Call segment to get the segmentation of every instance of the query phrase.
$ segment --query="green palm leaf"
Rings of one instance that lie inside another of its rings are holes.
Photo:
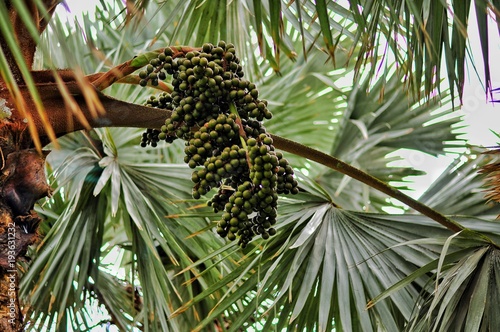
[[[459,118],[446,119],[442,117],[445,111],[438,111],[440,104],[438,99],[430,101],[412,101],[401,86],[398,76],[394,75],[387,79],[381,79],[369,89],[366,81],[346,93],[347,108],[342,114],[335,129],[338,133],[330,147],[331,154],[349,162],[372,175],[386,182],[406,182],[411,186],[406,177],[424,174],[412,168],[399,168],[387,167],[390,162],[396,160],[386,157],[390,154],[397,155],[398,148],[406,148],[424,152],[434,155],[438,155],[454,148],[463,146],[464,142],[458,138]],[[312,174],[317,174],[321,170],[319,181],[332,195],[335,201],[344,208],[381,211],[388,204],[387,197],[337,172],[315,167]],[[377,102],[373,101],[383,94],[383,98]],[[441,97],[447,98],[444,92]]]
[[[377,297],[377,301],[412,281],[423,273],[433,271],[437,267],[442,266],[441,272],[435,273],[433,277],[436,281],[436,287],[424,296],[415,308],[406,330],[411,331],[485,331],[498,329],[500,323],[492,306],[498,299],[499,294],[497,289],[498,275],[498,250],[493,247],[483,243],[471,241],[465,242],[457,237],[455,245],[465,248],[450,253],[445,251],[439,261],[436,260],[421,268]]]
[[[472,149],[457,157],[443,172],[422,195],[419,200],[424,203],[446,214],[457,214],[488,217],[493,220],[500,212],[500,206],[494,202],[488,201],[485,196],[485,176],[477,171],[480,167],[489,163],[492,161],[492,156],[482,153],[482,149]]]
[[[184,200],[191,195],[190,169],[186,166],[144,163],[155,158],[148,150],[142,150],[138,145],[138,129],[123,129],[118,130],[98,130],[95,135],[74,134],[60,140],[62,149],[52,152],[49,160],[61,185],[56,202],[62,198],[62,204],[56,205],[61,211],[35,254],[36,259],[23,279],[22,295],[31,302],[34,317],[50,326],[55,322],[61,326],[79,312],[84,313],[84,306],[72,307],[72,303],[83,296],[103,298],[101,288],[112,287],[116,282],[108,277],[104,277],[109,284],[96,283],[101,274],[100,261],[111,252],[112,244],[123,254],[118,266],[129,271],[125,281],[132,285],[140,285],[140,296],[143,300],[142,312],[119,312],[115,306],[108,309],[123,326],[137,325],[158,330],[182,330],[208,312],[213,305],[213,299],[208,298],[197,306],[174,319],[170,319],[172,308],[178,307],[202,288],[215,282],[221,275],[215,269],[201,275],[198,268],[192,267],[173,279],[173,275],[222,245],[224,241],[212,232],[202,232],[208,225],[206,218],[194,217],[187,223],[179,217],[164,219],[166,215],[185,215],[187,206]],[[53,269],[57,266],[66,272],[59,278],[52,278]],[[220,265],[230,271],[234,266],[230,260]],[[52,296],[58,296],[57,305],[49,305]],[[211,265],[221,259],[217,256],[205,263]],[[108,306],[118,303],[108,296]],[[44,206],[50,209],[52,199]],[[127,315],[135,315],[133,323]],[[201,232],[196,239],[191,234]],[[195,283],[189,280],[199,275]],[[46,286],[39,288],[39,281]],[[155,311],[154,321],[150,314]]]
[[[299,175],[302,192],[291,198],[281,198],[278,234],[268,242],[257,238],[244,250],[219,238],[213,231],[216,217],[205,205],[191,200],[190,169],[178,163],[183,152],[182,142],[153,149],[139,149],[140,130],[116,129],[71,134],[60,140],[61,148],[48,158],[52,176],[59,189],[38,211],[46,217],[43,242],[36,248],[21,285],[23,298],[30,302],[31,328],[90,329],[93,324],[87,303],[98,301],[110,315],[109,321],[124,330],[136,328],[163,331],[260,329],[265,330],[402,330],[410,324],[420,331],[435,328],[479,330],[499,326],[491,304],[498,300],[496,263],[498,254],[492,244],[470,240],[464,230],[461,244],[447,239],[452,234],[425,217],[411,214],[389,215],[357,211],[381,211],[391,205],[383,194],[301,158],[290,156],[293,164],[309,176]],[[422,174],[413,168],[389,168],[387,155],[402,147],[437,155],[464,144],[457,137],[459,118],[444,119],[440,116],[452,112],[448,105],[441,112],[438,108],[453,99],[454,90],[437,93],[436,99],[423,98],[439,87],[441,59],[444,55],[450,78],[461,89],[466,40],[462,32],[471,2],[452,4],[455,14],[452,22],[442,2],[408,3],[395,5],[389,1],[351,1],[348,7],[334,1],[302,2],[242,1],[138,2],[136,20],[131,20],[133,10],[118,2],[101,4],[94,18],[85,17],[77,31],[56,19],[42,39],[40,68],[81,66],[86,73],[107,69],[156,45],[193,44],[224,39],[235,44],[249,78],[258,83],[262,97],[268,99],[275,117],[268,125],[270,131],[330,153],[387,182],[398,181],[411,186],[405,176]],[[424,201],[448,213],[493,214],[494,208],[480,206],[485,201],[470,190],[481,183],[472,164],[452,166],[424,196]],[[140,104],[152,90],[114,84],[105,93]],[[485,234],[498,244],[498,224],[481,219],[456,218],[461,224]],[[355,68],[355,86],[341,80]],[[432,274],[437,269],[441,280],[434,295]],[[481,35],[485,37],[484,12],[478,11]],[[393,53],[397,68],[377,63],[388,61]],[[104,263],[105,259],[118,253],[115,264]],[[387,42],[387,55],[375,46]],[[366,303],[375,297],[377,303],[366,311]],[[74,53],[74,64],[68,56],[70,50],[88,50]],[[343,69],[333,70],[330,59]],[[54,47],[64,39],[64,50]],[[414,304],[423,298],[419,311]],[[407,45],[401,48],[402,35]],[[484,1],[475,1],[478,9]]]
[[[72,306],[76,299],[86,298],[85,290],[89,288],[89,276],[96,279],[98,274],[100,247],[102,243],[103,225],[106,215],[105,200],[93,197],[91,193],[99,173],[96,167],[97,156],[89,148],[82,148],[66,160],[74,167],[78,167],[79,171],[74,177],[71,183],[66,183],[65,190],[68,194],[67,201],[71,208],[63,210],[57,218],[38,250],[36,260],[22,279],[20,296],[30,300],[31,310],[42,313],[36,319],[42,321],[48,320],[47,325],[51,327],[53,320],[57,319],[57,326],[62,322],[66,309]],[[59,169],[62,183],[66,175],[72,173],[69,167]],[[78,311],[82,307],[77,307],[73,310]]]
[[[472,1],[460,2],[427,2],[420,4],[409,3],[397,4],[392,1],[354,1],[346,5],[335,2],[306,2],[293,6],[287,3],[255,1],[249,2],[218,2],[209,6],[207,2],[197,1],[177,7],[173,10],[168,5],[161,8],[170,14],[164,22],[174,22],[174,17],[181,18],[172,39],[177,41],[179,32],[188,27],[187,39],[181,43],[189,42],[196,35],[199,40],[215,42],[226,37],[229,31],[237,31],[237,39],[250,39],[252,30],[256,32],[258,44],[262,55],[266,55],[274,70],[280,70],[279,50],[284,51],[287,56],[293,59],[297,48],[292,46],[293,34],[291,28],[301,36],[303,49],[312,45],[322,48],[334,61],[342,66],[347,62],[336,61],[337,41],[346,37],[350,39],[352,46],[344,52],[347,57],[357,59],[355,66],[358,75],[365,63],[370,64],[370,77],[374,76],[379,68],[383,67],[379,62],[388,62],[390,57],[394,59],[404,76],[408,78],[408,85],[414,94],[420,96],[420,87],[425,86],[424,95],[429,96],[435,89],[439,89],[441,66],[445,62],[448,73],[449,86],[457,86],[460,98],[463,91],[467,20]],[[487,7],[495,8],[495,3],[483,0],[474,1],[476,8],[484,61],[486,87],[490,86],[488,54],[488,32],[486,28]],[[390,54],[381,54],[381,50],[372,46],[386,43],[385,52]],[[165,32],[169,25],[165,24],[157,36]],[[272,44],[263,36],[266,32],[271,38]],[[232,22],[239,22],[231,28],[227,25]],[[251,48],[247,48],[246,55],[252,53]],[[450,95],[455,95],[453,87]],[[448,25],[452,26],[450,34]]]
[[[211,314],[202,321],[197,329],[201,329],[217,315],[223,312],[236,320],[230,330],[235,330],[240,326],[254,326],[250,322],[254,320],[266,329],[274,328],[279,329],[291,326],[298,329],[310,329],[331,330],[332,326],[342,330],[375,330],[378,324],[389,330],[397,330],[402,328],[401,324],[411,316],[413,300],[418,297],[419,289],[425,285],[426,279],[422,279],[413,286],[370,311],[364,309],[370,297],[390,286],[390,280],[396,282],[412,271],[437,257],[439,250],[437,246],[414,245],[389,249],[401,242],[417,239],[426,234],[436,236],[449,234],[445,230],[428,223],[423,225],[424,217],[405,215],[394,216],[370,214],[348,211],[337,208],[323,198],[324,194],[316,191],[315,195],[303,194],[292,200],[284,200],[280,208],[282,215],[277,225],[278,235],[262,248],[262,253],[250,253],[238,268],[216,284],[209,287],[185,306],[189,307],[228,283],[239,285],[221,300]],[[238,299],[245,299],[245,308],[256,307],[258,312],[252,313],[231,306]],[[256,291],[251,287],[256,283],[260,285]],[[419,227],[419,236],[412,230]]]

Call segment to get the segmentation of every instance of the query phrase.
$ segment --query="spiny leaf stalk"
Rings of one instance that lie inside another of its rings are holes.
[[[213,188],[220,188],[208,203],[216,213],[222,214],[217,226],[218,234],[231,240],[237,239],[240,246],[245,247],[256,234],[266,239],[277,232],[272,226],[276,223],[278,194],[298,194],[298,185],[292,168],[280,152],[275,150],[271,136],[261,122],[272,117],[265,100],[261,100],[256,85],[243,78],[244,74],[241,64],[235,53],[234,45],[222,41],[215,45],[205,43],[201,49],[191,51],[181,55],[168,48],[151,60],[139,74],[141,86],[155,85],[171,76],[172,92],[149,97],[145,105],[173,111],[171,116],[160,129],[149,129],[143,134],[141,146],[156,146],[161,139],[170,142],[178,138],[185,141],[185,162],[193,169],[192,178],[194,185],[192,194],[195,199],[199,199]]]

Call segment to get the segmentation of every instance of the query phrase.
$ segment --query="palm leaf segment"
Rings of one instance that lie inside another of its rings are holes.
[[[255,249],[250,251],[240,266],[217,283],[211,286],[181,308],[179,313],[227,284],[233,285],[213,310],[196,329],[201,330],[222,312],[232,323],[230,331],[235,331],[242,326],[260,326],[264,329],[283,329],[293,327],[298,330],[351,330],[374,331],[380,328],[384,330],[402,330],[414,313],[414,305],[420,294],[432,294],[429,277],[424,273],[415,274],[405,288],[398,287],[398,292],[392,291],[386,301],[377,301],[376,305],[367,311],[365,307],[369,300],[376,297],[391,285],[397,283],[419,267],[433,264],[436,269],[441,249],[448,247],[446,261],[452,263],[462,254],[474,252],[478,241],[469,241],[465,250],[463,245],[446,245],[450,232],[436,225],[425,217],[414,215],[381,215],[341,210],[332,203],[326,193],[315,183],[303,177],[301,185],[307,192],[291,200],[282,200],[278,235],[265,245],[255,243]],[[489,233],[496,242],[499,238],[496,224],[481,219],[459,218],[460,222],[468,227]]]
[[[442,66],[446,69],[452,98],[457,95],[462,98],[467,52],[467,27],[471,7],[474,6],[481,43],[481,49],[485,66],[484,77],[486,92],[491,93],[491,82],[488,53],[488,15],[497,18],[499,2],[488,0],[407,2],[388,0],[369,1],[361,0],[340,2],[336,1],[297,2],[275,1],[229,2],[220,0],[215,4],[200,0],[174,6],[165,4],[164,12],[169,13],[162,22],[166,22],[158,32],[157,37],[161,35],[180,17],[179,23],[172,35],[172,40],[177,40],[187,28],[188,43],[215,42],[219,40],[247,40],[243,36],[257,38],[261,57],[265,56],[275,71],[280,71],[280,52],[295,60],[298,48],[306,55],[314,46],[323,50],[335,64],[341,67],[354,62],[356,82],[364,65],[370,65],[370,78],[380,70],[389,72],[392,63],[396,64],[414,96],[429,96],[436,90],[440,89]],[[302,47],[294,47],[297,32],[300,36]],[[242,43],[236,47],[241,50],[251,45]],[[342,46],[344,39],[349,39],[349,47]],[[249,64],[258,63],[252,55]],[[254,53],[249,49],[248,54]]]
[[[32,304],[30,316],[38,318],[29,325],[36,330],[42,325],[49,326],[73,323],[73,329],[78,330],[90,324],[83,299],[99,299],[111,315],[112,323],[124,329],[140,326],[163,330],[182,330],[214,304],[212,303],[191,311],[175,320],[169,320],[172,310],[184,303],[197,286],[215,283],[219,274],[216,270],[200,277],[188,287],[180,285],[200,273],[195,269],[182,273],[176,279],[171,276],[209,252],[221,247],[223,243],[212,231],[202,234],[196,239],[187,239],[193,233],[208,226],[205,218],[191,218],[189,224],[178,218],[163,219],[168,214],[182,214],[184,204],[182,200],[190,196],[189,168],[184,166],[149,164],[157,156],[138,147],[138,130],[115,131],[113,136],[108,130],[101,130],[96,138],[79,133],[61,139],[61,150],[54,151],[49,161],[60,186],[57,193],[39,213],[45,214],[51,225],[35,254],[37,258],[23,277],[21,295]],[[118,252],[121,259],[114,264],[103,263],[107,255]],[[121,280],[109,273],[118,267],[125,273]],[[220,265],[223,269],[235,267],[228,261]],[[112,291],[117,286],[117,292]]]
[[[412,102],[407,97],[405,90],[401,85],[400,78],[396,74],[386,78],[380,78],[372,88],[368,89],[368,82],[364,81],[345,95],[347,106],[345,111],[339,118],[335,130],[338,134],[329,146],[330,154],[345,160],[368,173],[386,182],[398,182],[402,189],[407,176],[422,175],[421,171],[411,168],[386,167],[392,161],[397,160],[397,149],[404,148],[436,156],[463,146],[463,141],[458,138],[460,130],[460,118],[457,116],[447,119],[442,116],[451,110],[440,110],[441,105],[438,100]],[[389,204],[385,196],[336,172],[317,167],[312,168],[311,175],[321,175],[317,181],[330,191],[337,203],[347,209],[371,210],[380,211]],[[440,97],[447,99],[447,94],[443,93]],[[382,96],[379,102],[373,102]],[[391,152],[393,157],[387,157]]]

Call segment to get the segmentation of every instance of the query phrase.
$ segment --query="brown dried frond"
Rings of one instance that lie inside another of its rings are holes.
[[[487,188],[485,198],[489,201],[494,201],[500,203],[500,145],[499,147],[495,147],[483,153],[491,155],[492,159],[489,163],[481,167],[480,173],[486,174],[485,184]]]

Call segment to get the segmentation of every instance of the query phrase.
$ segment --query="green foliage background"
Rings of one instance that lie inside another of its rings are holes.
[[[267,130],[337,157],[376,177],[405,189],[413,186],[408,177],[422,175],[421,169],[387,166],[399,157],[386,157],[403,148],[438,156],[457,149],[465,152],[422,195],[421,201],[482,235],[467,230],[454,234],[426,217],[407,209],[399,215],[383,212],[394,204],[385,195],[344,175],[294,155],[286,154],[297,173],[303,193],[280,199],[278,234],[267,242],[257,238],[244,250],[218,237],[214,230],[217,218],[203,202],[191,200],[190,169],[182,163],[183,143],[163,144],[156,149],[139,147],[141,129],[109,128],[70,134],[60,139],[61,148],[50,153],[47,172],[56,191],[53,197],[41,203],[37,211],[47,219],[43,224],[43,240],[32,252],[33,261],[26,264],[20,294],[29,306],[30,330],[90,330],[110,323],[121,330],[184,331],[254,330],[275,331],[405,331],[499,331],[500,323],[495,311],[500,303],[500,284],[498,204],[485,201],[482,188],[483,177],[476,170],[493,158],[461,141],[462,123],[454,114],[454,102],[463,72],[465,41],[460,32],[471,3],[454,1],[455,20],[439,2],[351,1],[350,7],[331,1],[282,2],[246,1],[139,2],[136,15],[129,23],[121,2],[102,3],[94,17],[86,16],[74,27],[55,16],[41,41],[36,67],[81,68],[86,73],[104,71],[146,50],[171,45],[198,45],[223,39],[235,44],[248,78],[255,83],[275,116],[266,124]],[[129,102],[141,103],[154,91],[129,85],[114,85],[104,93]],[[451,89],[441,88],[441,63],[446,63]],[[417,27],[421,19],[429,23],[426,37]],[[92,319],[94,309],[102,312],[103,322]]]

